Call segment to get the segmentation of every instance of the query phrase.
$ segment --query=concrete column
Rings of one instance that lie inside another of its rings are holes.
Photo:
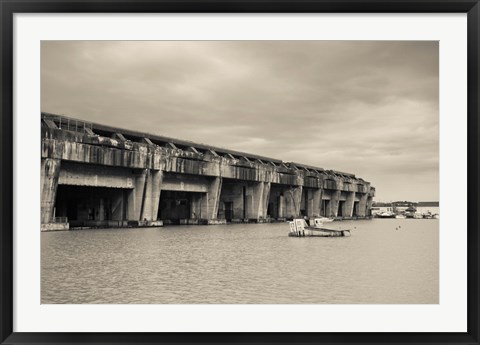
[[[246,219],[258,219],[258,212],[259,204],[261,204],[260,200],[262,192],[263,187],[262,183],[255,183],[254,185],[248,184],[245,189],[244,196],[245,200],[244,201],[244,206],[245,208],[244,213]]]
[[[271,183],[269,182],[263,182],[264,187],[263,190],[262,196],[263,206],[262,214],[261,215],[264,219],[268,217],[267,216],[269,202],[271,187]]]
[[[43,224],[52,223],[54,216],[54,209],[58,184],[58,180],[60,171],[61,161],[57,159],[46,158],[41,160],[41,223]]]
[[[302,186],[300,186],[292,188],[285,192],[285,205],[286,203],[285,212],[285,217],[299,217],[300,215],[300,211],[302,192]]]
[[[321,189],[303,189],[306,194],[306,198],[305,202],[306,202],[305,208],[307,212],[306,211],[306,216],[310,218],[311,217],[317,217],[320,215],[321,193]]]
[[[317,217],[321,215],[321,209],[320,211],[321,206],[322,190],[320,189],[313,189],[312,191],[311,189],[312,195],[312,205],[311,209],[309,206],[310,213],[312,213],[308,215],[311,217]]]
[[[218,209],[219,205],[222,186],[222,177],[215,177],[208,185],[208,189],[207,194],[202,203],[202,208],[201,217],[210,220],[217,219]]]
[[[358,206],[358,216],[363,217],[367,215],[367,202],[368,194],[364,193],[365,194],[360,194],[360,200]]]
[[[282,195],[280,195],[278,199],[278,218],[284,218],[285,216],[285,197]]]
[[[247,195],[251,203],[247,203],[246,218],[253,219],[262,219],[266,218],[268,206],[271,183],[267,182],[259,182],[254,185],[247,187]]]
[[[339,199],[340,199],[341,191],[337,190],[333,190],[335,191],[332,191],[331,198],[330,200],[328,213],[328,217],[337,217],[338,213]]]
[[[352,217],[353,215],[353,210],[355,199],[356,192],[347,192],[347,195],[345,205],[344,216],[347,217]]]
[[[145,189],[143,195],[143,203],[142,212],[140,220],[155,221],[157,220],[158,209],[159,205],[160,198],[161,188],[163,177],[163,172],[159,170],[148,171],[145,180]]]
[[[135,187],[132,193],[129,194],[128,203],[128,219],[138,221],[144,218],[141,218],[142,214],[142,206],[146,179],[148,170],[145,169],[135,175],[134,178],[135,180],[134,185]]]
[[[153,171],[152,174],[152,221],[156,221],[157,219],[160,199],[162,182],[163,182],[163,171],[159,170],[157,171]]]

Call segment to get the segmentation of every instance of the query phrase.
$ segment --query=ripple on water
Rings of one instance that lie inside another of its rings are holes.
[[[338,223],[346,227],[355,228],[350,238],[291,238],[287,236],[288,226],[284,223],[262,224],[238,224],[211,226],[184,226],[144,229],[113,229],[41,233],[41,289],[42,303],[104,303],[203,304],[220,303],[224,304],[303,303],[438,303],[439,297],[439,220],[375,219],[371,220]],[[401,230],[394,229],[401,224]]]

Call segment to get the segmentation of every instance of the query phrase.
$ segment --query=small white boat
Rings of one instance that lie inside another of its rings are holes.
[[[304,219],[295,219],[291,222],[289,222],[290,229],[289,236],[294,237],[347,237],[351,235],[349,229],[331,229],[320,226],[320,222],[315,222],[315,226],[308,226]]]
[[[397,219],[406,219],[406,216],[401,214],[398,214],[394,217]]]
[[[396,217],[395,213],[389,211],[385,211],[387,212],[377,213],[376,216],[378,218],[396,218]]]
[[[427,212],[422,214],[423,218],[426,219],[439,219],[439,215],[437,214],[433,214],[432,212],[428,211]]]

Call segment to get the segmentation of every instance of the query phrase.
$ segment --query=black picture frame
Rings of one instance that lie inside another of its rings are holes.
[[[412,344],[479,344],[479,218],[478,206],[479,184],[479,100],[479,26],[480,5],[478,0],[405,0],[401,1],[371,0],[366,1],[342,0],[257,0],[234,0],[164,1],[160,0],[140,1],[130,0],[118,1],[81,0],[77,1],[55,0],[22,1],[0,0],[1,20],[1,101],[2,109],[1,120],[0,193],[1,197],[0,220],[0,253],[0,341],[4,344],[45,344],[49,343],[102,344],[110,343],[133,344],[206,343],[299,343],[351,344],[383,343]],[[468,14],[468,115],[468,241],[468,331],[464,333],[17,333],[13,332],[13,199],[13,182],[15,177],[13,167],[13,19],[15,13],[97,13],[232,13],[431,13],[452,12]]]

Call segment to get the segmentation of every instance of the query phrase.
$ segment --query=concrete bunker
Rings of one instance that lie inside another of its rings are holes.
[[[41,184],[41,231],[68,229],[68,221],[73,228],[84,226],[161,226],[162,222],[157,219],[184,224],[222,224],[227,221],[258,222],[287,219],[301,216],[312,217],[318,216],[363,218],[369,216],[375,190],[369,183],[351,174],[307,166],[196,143],[71,119],[53,114],[42,113]]]

